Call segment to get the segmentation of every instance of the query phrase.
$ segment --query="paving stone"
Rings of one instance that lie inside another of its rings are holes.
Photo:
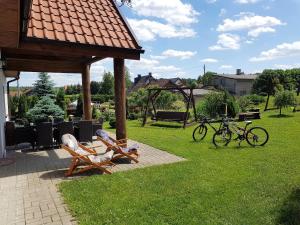
[[[0,193],[1,197],[0,206],[0,225],[40,225],[44,224],[55,225],[77,225],[76,220],[70,214],[66,204],[64,204],[63,199],[57,188],[57,184],[65,180],[81,179],[82,177],[94,175],[90,173],[65,179],[64,174],[71,160],[67,152],[61,149],[56,150],[33,152],[22,152],[20,151],[8,152],[8,157],[15,159],[16,163],[0,168]],[[131,163],[127,161],[112,168],[112,173],[146,167],[156,165],[174,163],[184,160],[184,159],[168,153],[140,143],[129,141],[129,145],[137,143],[140,147],[140,163]],[[94,142],[94,146],[102,146],[96,150],[100,153],[105,152],[105,148],[98,142]]]

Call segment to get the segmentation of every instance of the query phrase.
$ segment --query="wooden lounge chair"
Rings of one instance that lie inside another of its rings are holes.
[[[111,170],[110,172],[106,167],[108,166],[112,166],[116,165],[110,161],[113,157],[114,151],[109,151],[102,155],[97,155],[96,151],[93,150],[84,146],[77,142],[77,141],[73,135],[69,134],[66,134],[62,136],[62,143],[61,147],[72,155],[72,162],[69,168],[69,169],[65,175],[69,176],[87,171],[93,169],[98,169],[104,173],[111,174]],[[76,171],[75,171],[79,166],[83,166]]]
[[[111,159],[114,160],[122,158],[127,158],[137,163],[139,162],[138,159],[139,156],[138,151],[138,145],[134,145],[129,147],[127,147],[127,139],[117,140],[116,140],[109,136],[106,132],[102,130],[98,130],[96,133],[97,135],[97,139],[105,144],[107,148],[107,151],[109,151],[113,150],[115,153],[114,157]]]

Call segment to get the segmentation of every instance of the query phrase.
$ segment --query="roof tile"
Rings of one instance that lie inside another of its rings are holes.
[[[121,48],[140,49],[130,30],[124,22],[113,2],[115,0],[32,0],[32,4],[27,26],[27,37],[52,40],[66,42],[78,43],[90,45],[95,45]]]

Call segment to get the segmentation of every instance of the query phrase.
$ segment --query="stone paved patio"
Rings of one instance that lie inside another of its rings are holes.
[[[70,156],[64,150],[56,149],[56,150],[33,152],[23,152],[19,151],[9,152],[8,156],[16,161],[15,163],[0,168],[0,194],[1,198],[0,205],[0,225],[40,225],[44,224],[59,225],[72,225],[77,224],[68,211],[67,207],[64,203],[56,185],[63,180],[76,179],[80,177],[65,178],[64,174],[70,162]],[[168,153],[143,144],[138,143],[140,147],[140,164],[130,164],[123,161],[111,170],[115,172],[128,170],[163,164],[175,163],[184,160],[184,159]],[[103,152],[105,147],[101,146],[96,151]],[[94,146],[98,146],[102,144],[95,141]],[[136,143],[130,140],[129,144]]]

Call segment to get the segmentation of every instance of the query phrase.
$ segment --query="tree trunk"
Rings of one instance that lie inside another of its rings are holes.
[[[280,115],[282,115],[282,108],[280,106]]]
[[[270,95],[268,94],[266,103],[264,111],[267,111],[268,110],[268,106],[270,97]]]

